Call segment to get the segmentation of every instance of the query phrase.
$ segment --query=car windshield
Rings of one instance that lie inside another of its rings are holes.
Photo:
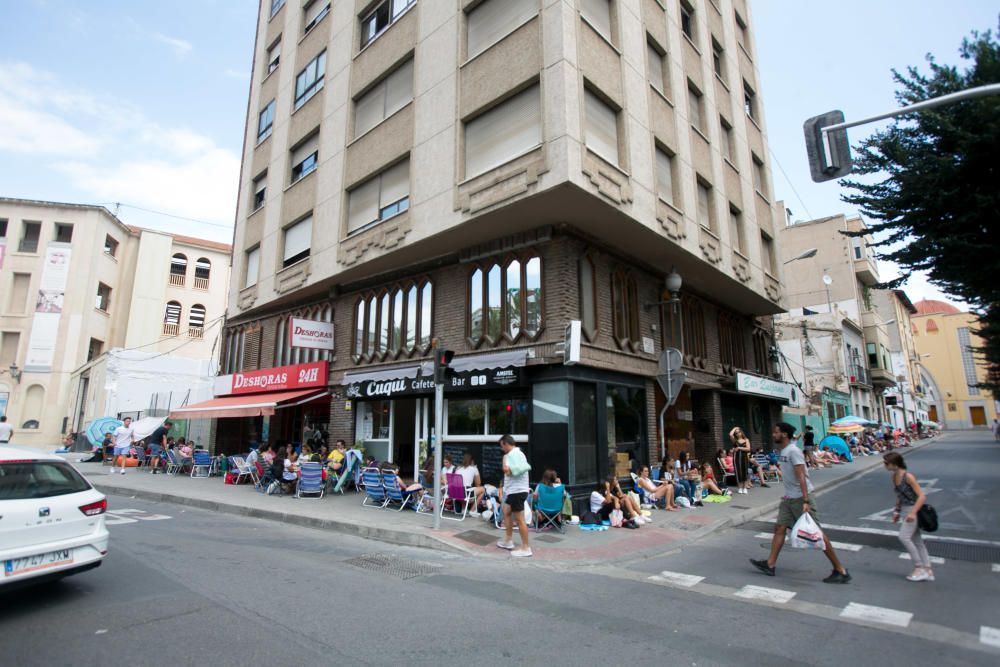
[[[38,461],[34,462],[20,462],[0,463],[0,500],[30,499],[52,497],[85,491],[91,488],[87,481],[74,469],[64,462],[50,461]]]

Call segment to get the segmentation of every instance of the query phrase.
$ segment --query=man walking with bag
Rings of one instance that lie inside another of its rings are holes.
[[[512,557],[528,557],[532,556],[524,510],[527,497],[530,491],[528,474],[531,468],[525,456],[511,435],[505,433],[498,442],[504,455],[502,461],[502,470],[504,474],[503,487],[503,508],[505,539],[497,543],[497,547],[511,551]],[[512,540],[513,522],[516,522],[522,545],[516,550]]]
[[[795,431],[794,427],[784,422],[779,422],[773,429],[772,436],[774,444],[781,449],[779,457],[781,465],[785,493],[780,503],[769,557],[765,560],[751,559],[751,563],[763,573],[769,576],[775,576],[775,564],[785,541],[786,529],[792,530],[798,519],[805,513],[809,513],[815,521],[818,507],[811,495],[813,487],[809,479],[804,455],[792,441]],[[846,584],[851,580],[851,576],[841,563],[825,532],[823,538],[825,546],[824,552],[834,568],[831,574],[823,579],[824,583],[835,583]]]

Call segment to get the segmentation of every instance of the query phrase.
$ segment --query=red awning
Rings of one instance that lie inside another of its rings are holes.
[[[308,389],[277,392],[250,395],[221,397],[174,409],[170,413],[170,417],[176,419],[200,419],[267,416],[274,415],[276,410],[302,404],[329,395],[327,390]]]

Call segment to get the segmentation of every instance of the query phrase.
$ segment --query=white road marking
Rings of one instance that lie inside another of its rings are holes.
[[[136,523],[140,520],[145,521],[152,521],[163,520],[173,518],[167,515],[151,514],[139,509],[117,509],[112,512],[106,512],[105,525],[120,525],[132,523]]]
[[[981,643],[989,646],[1000,647],[1000,629],[987,626],[981,626],[979,637]]]
[[[796,593],[779,589],[763,587],[751,585],[747,585],[733,594],[741,598],[755,600],[760,600],[777,603],[786,603],[790,600],[795,597]]]
[[[703,581],[706,577],[667,571],[663,571],[658,575],[654,575],[648,578],[657,582],[662,582],[685,587],[691,587]]]
[[[934,535],[925,533],[922,536],[925,541],[935,541],[960,544],[967,544],[982,545],[1000,547],[1000,542],[996,541],[982,540],[967,538]],[[894,536],[898,536],[898,530],[889,530],[876,528],[848,526],[828,524],[824,523],[823,527],[828,529],[879,535]]]
[[[118,516],[112,513],[106,513],[105,524],[106,526],[127,524],[130,523],[137,523],[139,522],[135,519],[123,517]]]
[[[912,613],[881,607],[867,605],[851,602],[840,613],[841,617],[870,622],[880,623],[900,627],[908,627],[913,615]]]
[[[863,545],[859,545],[834,541],[830,541],[834,548],[842,551],[859,552],[863,547]],[[773,533],[765,533],[758,533],[753,537],[760,539],[770,539],[773,537]]]
[[[1000,563],[995,563],[991,565],[991,571],[994,573],[1000,573]]]
[[[945,563],[945,559],[938,557],[930,556],[930,560],[932,564],[938,565],[942,565]],[[899,556],[900,559],[907,560],[911,560],[911,557],[909,553],[901,553]]]
[[[109,631],[106,629],[100,629],[96,631],[95,634],[96,635],[106,634]]]

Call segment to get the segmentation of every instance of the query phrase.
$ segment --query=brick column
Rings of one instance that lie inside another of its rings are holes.
[[[722,432],[721,394],[715,390],[697,390],[692,392],[692,402],[695,436],[695,456],[699,462],[714,462],[716,451],[723,446],[725,436]],[[704,431],[698,428],[703,419],[708,423],[708,430]]]

